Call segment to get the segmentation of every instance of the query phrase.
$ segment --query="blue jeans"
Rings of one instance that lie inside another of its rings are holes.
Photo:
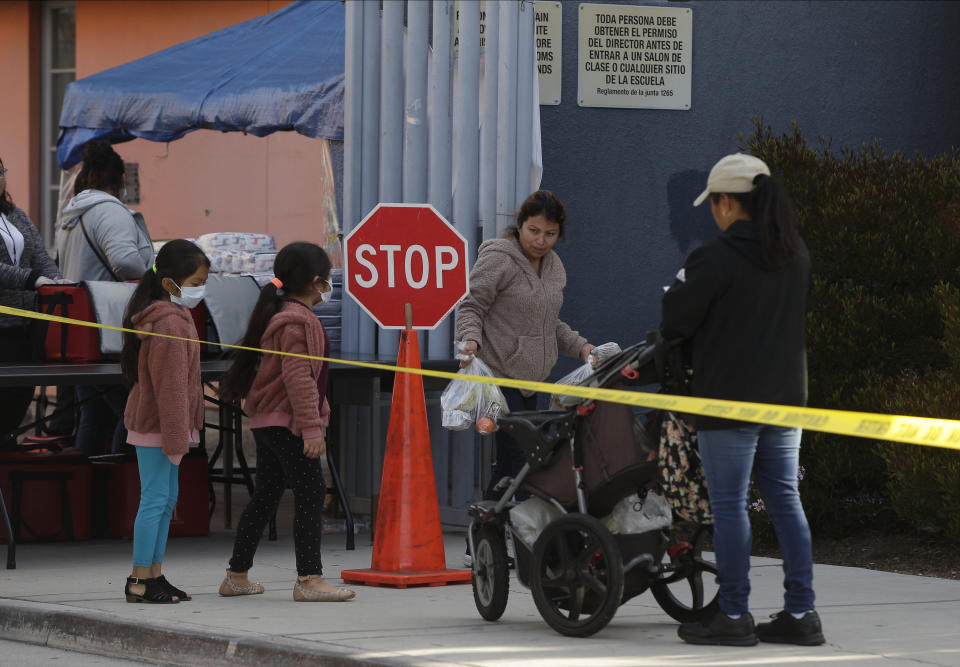
[[[728,615],[748,612],[749,575],[752,535],[748,512],[749,485],[752,471],[774,527],[783,557],[785,611],[797,613],[814,609],[814,592],[812,586],[812,553],[810,532],[798,492],[798,472],[801,429],[759,425],[747,425],[740,428],[698,431],[699,449],[707,480],[708,495],[715,521],[713,537],[718,570],[719,608]]]
[[[170,520],[178,499],[178,480],[179,466],[175,466],[163,452],[161,447],[136,446],[141,491],[140,502],[134,526],[133,565],[140,567],[149,567],[154,563],[162,563],[167,542]]]

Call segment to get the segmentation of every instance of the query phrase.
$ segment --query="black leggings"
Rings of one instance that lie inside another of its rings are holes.
[[[252,565],[255,553],[265,527],[276,511],[286,487],[293,489],[295,510],[294,521],[294,542],[298,575],[322,574],[321,554],[322,522],[322,507],[326,491],[320,458],[310,459],[303,454],[304,440],[282,426],[253,429],[257,455],[255,492],[239,521],[230,568],[232,572],[247,572]]]
[[[0,438],[9,446],[13,446],[15,437],[11,434],[19,428],[28,410],[34,395],[35,387],[10,387],[0,389]],[[31,330],[25,326],[0,328],[0,362],[22,362],[34,360]],[[0,450],[4,444],[0,443]]]
[[[502,430],[498,430],[495,434],[495,460],[493,464],[491,479],[484,494],[484,500],[499,500],[504,491],[495,491],[495,487],[503,477],[515,477],[526,463],[526,457],[520,445],[510,436]],[[510,412],[535,410],[537,406],[537,395],[525,396],[518,389],[510,388],[501,388]],[[514,496],[516,500],[521,501],[529,497],[529,492],[519,490]]]

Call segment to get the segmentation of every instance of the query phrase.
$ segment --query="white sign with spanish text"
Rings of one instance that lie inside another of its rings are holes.
[[[692,10],[687,8],[648,7],[625,5],[581,4],[579,8],[578,102],[583,107],[643,108],[658,109],[691,109],[692,55]]]

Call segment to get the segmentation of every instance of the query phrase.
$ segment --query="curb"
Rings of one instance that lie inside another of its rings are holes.
[[[315,646],[293,639],[277,640],[219,630],[210,634],[183,628],[171,623],[155,621],[148,625],[139,624],[99,610],[79,610],[59,604],[42,603],[0,598],[0,637],[9,640],[110,657],[137,660],[161,664],[235,667],[245,665],[260,667],[265,664],[281,664],[285,666],[376,667],[401,664],[394,661],[371,662],[331,652],[318,651]]]

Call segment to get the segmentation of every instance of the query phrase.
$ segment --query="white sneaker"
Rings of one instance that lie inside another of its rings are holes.
[[[463,564],[465,568],[472,568],[472,557],[469,553],[465,553],[463,557]]]

